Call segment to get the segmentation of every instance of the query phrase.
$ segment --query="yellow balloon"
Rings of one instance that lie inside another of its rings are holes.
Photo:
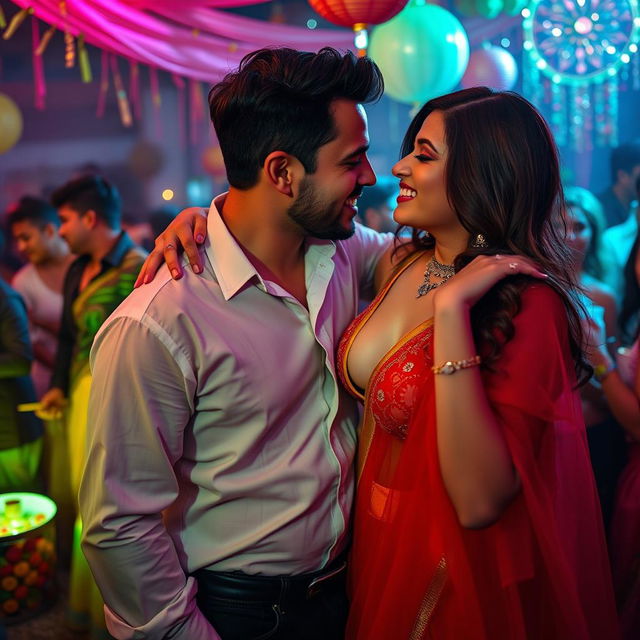
[[[0,93],[0,154],[4,153],[13,147],[19,139],[22,133],[23,125],[22,115],[17,105],[9,96]]]

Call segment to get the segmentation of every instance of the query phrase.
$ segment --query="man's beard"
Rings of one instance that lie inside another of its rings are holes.
[[[300,194],[297,200],[287,211],[288,216],[302,228],[306,235],[321,239],[339,240],[351,237],[355,231],[355,226],[353,220],[347,229],[340,223],[342,210],[335,216],[332,206],[322,203],[318,198],[314,187],[308,178],[304,178],[301,184]],[[359,194],[359,190],[354,195]]]

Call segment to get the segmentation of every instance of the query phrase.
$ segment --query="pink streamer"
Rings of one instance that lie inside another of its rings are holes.
[[[39,24],[37,19],[34,15],[32,18],[32,54],[34,85],[34,104],[36,109],[41,110],[45,109],[46,88],[43,64],[42,56],[36,54],[40,44]]]
[[[184,76],[210,83],[218,81],[223,75],[236,66],[245,54],[261,46],[281,44],[303,49],[317,48],[327,45],[343,48],[351,44],[351,34],[346,30],[314,30],[270,23],[216,11],[206,8],[212,6],[230,6],[232,0],[223,3],[189,0],[177,11],[174,3],[160,1],[156,3],[138,3],[138,6],[151,7],[158,13],[171,12],[184,20],[180,14],[186,3],[186,9],[195,12],[187,28],[141,10],[122,0],[76,0],[68,4],[66,20],[60,15],[58,0],[13,0],[20,7],[32,7],[39,18],[61,29],[66,28],[75,35],[83,32],[87,42],[113,53]],[[198,37],[193,36],[193,28],[201,29]],[[244,1],[232,4],[250,4]]]

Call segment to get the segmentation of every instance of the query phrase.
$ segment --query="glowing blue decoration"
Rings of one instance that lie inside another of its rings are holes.
[[[588,83],[601,82],[617,74],[619,68],[630,61],[630,53],[636,52],[639,38],[640,22],[638,15],[638,0],[533,0],[527,12],[523,11],[524,47],[531,57],[534,65],[555,82],[572,85],[583,86]]]

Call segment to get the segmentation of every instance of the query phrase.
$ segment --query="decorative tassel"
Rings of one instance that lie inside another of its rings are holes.
[[[109,87],[109,75],[108,71],[109,67],[109,54],[104,50],[102,50],[101,61],[101,76],[100,87],[98,97],[97,110],[96,114],[98,118],[102,118],[104,116],[106,104],[106,98]]]
[[[65,55],[65,68],[72,68],[75,64],[76,53],[75,48],[75,40],[73,35],[69,30],[67,22],[67,5],[66,0],[60,0],[59,7],[60,13],[63,19],[64,29]]]
[[[120,73],[116,57],[112,55],[111,59],[113,76],[120,116],[123,126],[130,127],[133,122],[128,99]]]
[[[81,78],[83,83],[91,83],[93,78],[91,69],[89,56],[85,44],[84,34],[80,34],[78,37],[78,47],[79,65],[81,73]]]
[[[65,48],[65,68],[73,68],[75,64],[76,53],[75,46],[75,41],[74,37],[70,32],[65,30],[64,34]]]
[[[45,109],[46,86],[45,82],[42,56],[38,55],[37,51],[39,50],[40,46],[39,26],[37,18],[33,15],[32,20],[32,58],[34,81],[34,104],[37,110],[41,110]]]
[[[42,56],[44,53],[56,30],[55,25],[51,25],[44,34],[41,39],[38,47],[34,53],[38,56]]]
[[[551,94],[551,106],[552,110],[551,117],[551,127],[553,131],[556,142],[559,146],[565,146],[567,143],[567,109],[566,90],[558,83],[551,82],[550,90]]]
[[[24,21],[28,16],[33,14],[34,9],[30,7],[21,10],[16,14],[14,15],[5,31],[3,35],[3,40],[9,40],[14,34],[19,27]]]

